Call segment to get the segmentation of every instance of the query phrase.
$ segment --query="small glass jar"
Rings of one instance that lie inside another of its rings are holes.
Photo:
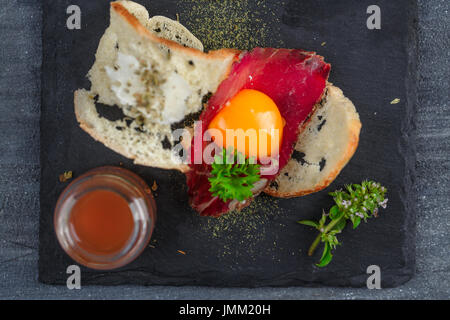
[[[102,167],[87,172],[70,183],[60,196],[57,202],[54,215],[54,225],[57,238],[64,251],[75,261],[92,269],[107,270],[118,268],[129,263],[139,256],[149,243],[156,221],[156,205],[150,189],[146,183],[138,176],[130,171],[119,167]],[[80,199],[92,192],[99,191],[111,191],[125,200],[131,212],[132,222],[131,232],[125,244],[119,250],[105,254],[87,250],[85,246],[80,245],[80,240],[71,222],[74,207]]]

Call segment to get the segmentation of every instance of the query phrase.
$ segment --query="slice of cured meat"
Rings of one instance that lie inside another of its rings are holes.
[[[200,117],[202,125],[195,128],[194,136],[198,138],[203,136],[209,124],[228,101],[243,89],[254,89],[262,92],[269,96],[277,105],[282,116],[286,122],[283,132],[283,140],[280,148],[279,159],[279,168],[276,174],[262,176],[267,183],[274,179],[289,160],[299,133],[299,127],[313,111],[315,106],[320,100],[324,91],[331,67],[319,56],[314,53],[301,50],[291,49],[256,48],[250,52],[243,53],[240,61],[234,64],[228,77],[221,83],[216,92],[209,100],[207,107]],[[211,216],[218,216],[235,208],[242,208],[249,204],[251,199],[239,204],[234,201],[225,202],[209,193],[210,185],[208,180],[211,170],[211,166],[203,162],[199,164],[194,164],[194,154],[202,155],[204,149],[210,142],[195,143],[195,137],[192,142],[190,171],[186,173],[190,205],[202,215]],[[252,191],[255,195],[260,192],[259,187]]]

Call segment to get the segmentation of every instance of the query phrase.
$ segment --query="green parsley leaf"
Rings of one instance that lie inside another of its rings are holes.
[[[211,185],[210,191],[213,195],[218,197],[225,202],[229,200],[234,200],[243,201],[253,196],[252,190],[256,182],[260,180],[260,165],[255,163],[254,159],[245,158],[245,156],[239,152],[231,149],[227,150],[224,149],[220,155],[216,155],[215,161],[212,165],[211,175],[208,179]]]

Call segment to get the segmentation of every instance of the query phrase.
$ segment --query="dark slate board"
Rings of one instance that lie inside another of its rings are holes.
[[[222,43],[233,43],[241,49],[253,46],[278,46],[316,50],[333,65],[330,81],[338,85],[357,106],[363,125],[360,145],[354,157],[335,182],[326,190],[306,197],[284,200],[261,196],[249,210],[219,219],[200,217],[188,207],[183,174],[175,172],[137,166],[94,141],[77,126],[73,111],[73,90],[90,87],[85,75],[93,63],[98,42],[109,22],[108,1],[72,0],[44,1],[41,143],[41,198],[39,280],[49,284],[66,284],[66,267],[74,262],[60,249],[54,234],[52,219],[56,199],[66,185],[58,182],[58,174],[71,169],[76,176],[101,165],[122,165],[140,174],[150,185],[156,180],[159,186],[157,193],[158,219],[152,243],[136,261],[121,269],[110,272],[99,272],[82,268],[82,284],[190,285],[254,287],[261,286],[364,286],[367,278],[366,268],[373,264],[381,266],[383,287],[397,286],[409,280],[414,274],[414,256],[415,212],[413,191],[414,163],[413,131],[415,110],[416,48],[416,1],[378,1],[382,16],[382,30],[366,29],[366,10],[372,1],[241,1],[224,14],[228,1],[211,1],[210,7],[198,1],[141,1],[153,15],[180,16],[181,21],[212,49]],[[366,178],[378,180],[389,188],[389,207],[381,212],[381,217],[361,226],[355,231],[345,230],[341,237],[344,245],[338,248],[333,262],[325,270],[314,267],[320,253],[311,259],[305,254],[316,233],[307,227],[296,224],[299,219],[319,218],[322,208],[330,208],[331,200],[327,193],[347,183],[359,182]],[[69,31],[66,27],[66,8],[73,3],[79,5],[82,12],[82,30]],[[228,29],[247,12],[250,18],[248,23],[238,22],[240,33],[234,34]],[[222,34],[222,38],[212,37],[208,30]],[[393,98],[401,98],[400,104],[390,105]],[[203,24],[210,21],[209,29]]]

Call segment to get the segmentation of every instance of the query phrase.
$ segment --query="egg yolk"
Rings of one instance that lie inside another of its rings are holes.
[[[282,139],[285,122],[281,115],[277,106],[273,100],[265,94],[259,91],[251,89],[244,89],[231,99],[215,117],[209,125],[208,129],[216,129],[220,131],[222,139],[219,138],[212,133],[214,142],[219,146],[227,149],[232,147],[248,157],[255,157],[259,159],[266,157],[272,157],[278,155]]]

